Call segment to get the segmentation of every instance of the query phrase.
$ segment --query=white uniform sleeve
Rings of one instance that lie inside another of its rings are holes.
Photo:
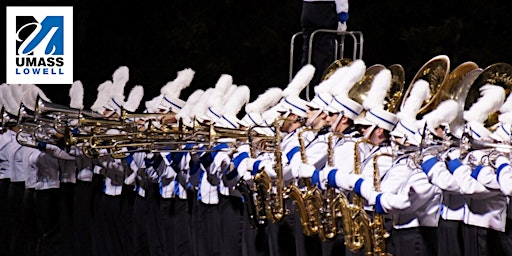
[[[46,144],[44,151],[46,153],[50,155],[55,158],[63,160],[70,160],[72,161],[76,159],[75,157],[70,155],[65,151],[54,145],[50,144]]]
[[[427,176],[430,182],[438,187],[444,191],[457,192],[461,189],[460,188],[457,182],[447,168],[445,161],[439,161],[433,165],[431,169],[427,171]]]

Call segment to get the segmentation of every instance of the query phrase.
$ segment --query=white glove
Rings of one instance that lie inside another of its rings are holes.
[[[510,164],[510,161],[507,157],[503,156],[499,156],[496,160],[496,165],[495,163],[496,167],[502,166],[500,165],[504,164]]]
[[[482,160],[486,154],[484,151],[480,150],[474,150],[469,153],[468,157],[471,157],[472,158],[471,162],[476,165],[478,165],[482,164]],[[469,159],[471,158],[467,158]]]
[[[338,22],[338,26],[337,30],[340,31],[345,31],[347,30],[347,26],[346,23]]]
[[[319,173],[320,187],[322,190],[326,190],[327,188],[327,183],[328,177],[330,170],[321,170]]]
[[[459,149],[455,148],[457,149],[452,149],[448,150],[448,152],[446,154],[446,160],[448,161],[452,160],[457,159],[460,157],[460,149]]]
[[[306,164],[301,162],[298,171],[298,178],[311,178],[315,170],[315,167],[312,165]]]
[[[273,167],[273,163],[268,161],[263,161],[260,166],[263,166],[264,171],[271,177],[269,178],[273,178],[277,177],[277,174]]]

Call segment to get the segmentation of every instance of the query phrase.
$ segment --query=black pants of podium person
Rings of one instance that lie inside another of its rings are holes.
[[[301,21],[303,36],[302,58],[301,62],[302,66],[308,64],[309,41],[312,33],[319,29],[337,30],[338,22],[335,3],[334,1],[317,1],[315,2],[303,2]],[[313,86],[319,84],[321,77],[329,65],[335,60],[334,51],[336,35],[331,33],[317,33],[313,39],[313,47],[311,50],[312,55],[311,63],[316,69],[315,74],[310,83],[310,88],[313,88]]]

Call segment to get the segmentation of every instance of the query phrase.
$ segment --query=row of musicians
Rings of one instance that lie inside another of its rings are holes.
[[[122,159],[115,159],[107,155],[94,159],[82,157],[80,148],[74,148],[69,154],[55,146],[41,143],[35,148],[20,146],[15,139],[16,129],[2,133],[0,148],[2,192],[2,205],[8,206],[2,217],[2,251],[24,256],[19,250],[35,251],[40,255],[105,255],[115,253],[126,255],[327,255],[334,252],[352,254],[343,248],[342,235],[335,241],[323,242],[314,237],[308,237],[303,234],[298,216],[290,199],[285,199],[289,214],[279,223],[268,223],[266,227],[251,228],[240,194],[233,186],[241,177],[249,181],[256,172],[265,171],[272,177],[276,177],[274,152],[263,152],[251,157],[249,145],[243,144],[232,154],[228,144],[220,143],[210,153],[195,149],[188,152],[192,146],[187,144],[182,152],[152,153],[133,153]],[[489,252],[493,255],[510,254],[507,224],[507,212],[511,173],[508,157],[497,157],[495,168],[483,165],[472,166],[467,157],[460,161],[457,150],[452,150],[440,158],[438,152],[424,155],[420,166],[409,163],[416,160],[407,154],[391,159],[382,158],[378,163],[381,178],[380,192],[373,187],[373,156],[383,152],[393,154],[390,144],[390,129],[364,124],[355,125],[351,118],[335,114],[323,115],[309,124],[314,128],[331,125],[333,131],[347,134],[335,142],[333,166],[326,165],[329,133],[304,132],[305,149],[303,153],[298,135],[304,124],[303,118],[315,114],[309,110],[303,117],[298,113],[286,113],[287,120],[280,126],[284,136],[280,144],[282,155],[282,173],[286,184],[290,183],[301,177],[310,178],[322,188],[333,187],[345,192],[352,191],[366,199],[371,211],[384,215],[391,223],[387,249],[396,255],[479,255]],[[358,133],[366,137],[373,144],[361,143],[358,149],[359,160],[355,160],[354,136]],[[469,154],[476,159],[483,159],[486,150],[474,150]],[[362,175],[353,174],[356,165],[361,165]],[[417,245],[411,254],[411,240]],[[305,152],[307,161],[302,160]]]

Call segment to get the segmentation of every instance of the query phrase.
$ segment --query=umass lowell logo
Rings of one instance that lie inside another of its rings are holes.
[[[18,56],[16,59],[16,65],[19,67],[62,67],[64,63],[64,58],[62,57],[64,53],[63,34],[63,16],[47,16],[44,20],[39,23],[32,17],[16,16],[17,24],[22,25],[17,30],[16,55]],[[36,73],[46,70],[36,68],[25,68],[23,73],[32,72]],[[45,69],[51,72],[57,72],[62,75],[59,69],[53,69]],[[40,56],[53,56],[51,57],[30,57],[35,55]]]
[[[7,50],[7,83],[59,84],[70,84],[73,82],[72,73],[72,52],[73,48],[72,41],[72,11],[71,7],[7,7],[9,11],[6,12],[13,17],[8,17],[7,37],[8,41]],[[11,8],[17,10],[11,12]],[[33,13],[35,15],[23,15]],[[19,13],[13,16],[12,13]]]

